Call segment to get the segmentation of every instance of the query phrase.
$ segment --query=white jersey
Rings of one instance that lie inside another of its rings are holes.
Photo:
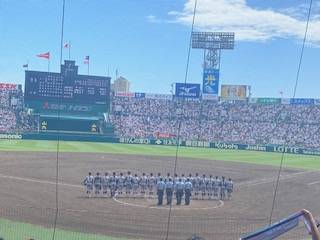
[[[203,187],[206,186],[206,181],[207,181],[205,177],[204,177],[200,178],[200,180],[199,185]]]
[[[213,187],[215,188],[219,188],[220,186],[220,182],[222,181],[218,178],[215,178],[213,181]]]
[[[214,179],[213,178],[209,178],[208,180],[207,178],[207,183],[206,184],[208,190],[209,188],[209,190],[213,188],[213,183]]]
[[[179,177],[175,177],[174,180],[174,185],[176,185],[179,181]]]
[[[161,174],[160,176],[157,176],[156,179],[157,184],[160,180],[160,178],[162,178]]]
[[[132,181],[134,185],[138,185],[139,183],[139,179],[140,181],[139,177],[133,177]]]
[[[147,185],[148,181],[148,180],[147,176],[142,176],[140,180],[140,185],[144,186]]]
[[[149,176],[148,179],[148,185],[151,186],[155,186],[156,184],[156,180],[154,176]]]

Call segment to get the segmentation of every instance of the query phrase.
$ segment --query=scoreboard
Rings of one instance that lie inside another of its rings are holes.
[[[25,76],[25,99],[26,103],[39,101],[40,102],[46,101],[50,102],[61,103],[79,104],[100,105],[109,105],[110,101],[110,77],[81,75],[78,75],[78,67],[76,66],[74,61],[65,61],[65,64],[61,66],[61,73],[32,71],[26,71]]]

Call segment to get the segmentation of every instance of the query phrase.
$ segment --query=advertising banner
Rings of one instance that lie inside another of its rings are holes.
[[[216,95],[210,94],[202,94],[202,100],[211,101],[218,101],[219,99],[220,98]]]
[[[262,104],[279,104],[281,103],[281,99],[279,98],[258,98],[257,101],[257,103]]]
[[[217,69],[204,69],[203,74],[203,93],[208,94],[218,95],[219,87],[219,70]]]
[[[233,100],[245,100],[247,96],[247,86],[245,85],[222,85],[221,88],[221,97],[226,99]]]
[[[286,105],[290,104],[290,98],[282,98],[281,100],[281,104],[285,104]]]
[[[130,97],[135,97],[135,93],[129,92],[115,92],[115,96],[118,97],[127,97],[132,98]]]
[[[145,96],[145,98],[152,99],[157,99],[161,100],[159,99],[166,100],[172,100],[172,95],[168,94],[160,94],[146,93]]]
[[[256,104],[258,102],[258,98],[249,98],[249,103],[252,104]]]
[[[0,83],[0,90],[18,90],[18,85],[16,84],[4,83]]]
[[[135,94],[135,98],[145,98],[145,93],[140,93],[136,92]]]
[[[175,95],[176,97],[193,98],[199,98],[200,94],[200,84],[184,83],[176,83],[175,88]]]
[[[314,103],[314,99],[308,98],[291,98],[290,100],[290,104],[301,105],[313,105]]]

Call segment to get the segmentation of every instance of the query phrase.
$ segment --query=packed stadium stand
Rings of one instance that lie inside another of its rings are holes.
[[[320,147],[320,105],[296,104],[283,104],[279,103],[267,104],[250,103],[250,101],[206,101],[202,100],[184,101],[172,98],[168,99],[125,97],[112,96],[111,101],[111,109],[99,123],[100,134],[104,134],[103,126],[112,124],[117,137],[174,138],[178,135],[178,125],[181,120],[180,139],[187,140],[224,141],[222,142],[253,144],[283,144],[314,149]],[[21,88],[10,89],[2,87],[0,91],[0,132],[23,132],[38,131],[41,127],[38,119],[23,107],[23,94]]]
[[[35,129],[37,125],[36,119],[34,119],[32,115],[27,112],[23,105],[23,94],[22,90],[21,85],[11,84],[0,84],[0,133],[15,132],[30,131]]]
[[[118,136],[150,137],[167,136],[176,136],[178,133],[178,125],[182,117],[182,121],[180,133],[181,139],[185,140],[190,139],[195,140],[218,141],[252,144],[281,144],[286,143],[292,146],[298,146],[312,148],[320,148],[320,127],[319,123],[320,117],[320,105],[315,105],[265,104],[256,104],[245,101],[222,102],[206,101],[188,101],[182,102],[178,100],[166,100],[139,98],[114,97],[112,102],[113,106],[113,110],[112,119]]]

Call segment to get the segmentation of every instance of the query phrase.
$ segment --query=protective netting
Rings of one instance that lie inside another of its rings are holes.
[[[196,207],[194,203],[190,209],[164,208],[160,209],[153,206],[155,199],[149,201],[130,199],[119,202],[112,198],[104,199],[87,199],[84,195],[84,190],[81,184],[86,173],[97,166],[105,156],[98,156],[91,154],[70,156],[59,152],[64,150],[58,143],[53,144],[57,151],[49,156],[42,152],[31,157],[37,161],[26,163],[22,156],[18,154],[14,157],[6,157],[2,159],[16,161],[16,167],[22,162],[22,167],[12,168],[5,163],[4,172],[8,166],[8,176],[1,176],[4,181],[13,181],[14,185],[1,184],[1,191],[5,196],[0,202],[4,206],[0,210],[0,236],[6,240],[25,239],[72,239],[76,240],[93,239],[167,239],[178,240],[187,239],[194,235],[200,236],[206,239],[237,239],[242,235],[267,225],[274,219],[271,214],[270,220],[267,216],[272,206],[263,207],[263,203],[256,204],[253,200],[270,203],[273,196],[272,211],[277,206],[276,195],[281,173],[276,167],[268,170],[247,166],[242,177],[240,170],[236,174],[234,169],[239,170],[240,166],[214,166],[219,175],[223,172],[237,177],[244,187],[240,189],[244,194],[236,196],[228,206],[220,209],[217,215],[214,207],[220,207],[216,201],[212,201],[208,207]],[[210,140],[210,136],[204,139],[203,134],[214,135],[226,125],[222,117],[213,110],[210,104],[186,103],[184,98],[180,101],[176,101],[165,110],[168,114],[164,120],[176,130],[174,138],[178,143],[182,135],[187,139]],[[284,146],[298,143],[294,137],[299,134],[304,135],[304,129],[316,129],[310,133],[318,133],[318,122],[310,125],[301,123],[297,127],[297,121],[289,122],[285,115],[282,120],[281,115],[287,107],[281,106],[276,109],[277,121],[261,122],[257,125],[274,125],[270,135],[274,137],[276,131],[283,134],[279,137]],[[193,171],[201,166],[201,171],[206,171],[209,166],[205,163],[188,165],[180,159],[179,150],[179,144],[175,155],[168,159],[155,159],[152,164],[154,168],[139,166],[142,157],[126,160],[134,162],[136,172],[155,170],[164,172],[170,171],[173,173]],[[284,199],[287,191],[296,187],[308,196],[313,190],[304,191],[305,184],[312,184],[313,179],[300,185],[299,181],[279,186],[279,205],[284,207],[287,201],[290,205],[285,211],[292,211],[304,204],[309,197],[301,198],[295,203],[290,202],[292,195]],[[219,137],[230,134],[240,136],[243,131],[249,135],[253,131],[252,122],[257,122],[253,119],[248,119],[243,125],[237,125],[238,119],[232,119],[224,132]],[[120,171],[134,168],[128,164],[119,156],[110,154],[105,170]],[[278,239],[308,239],[305,229],[302,225]],[[136,116],[137,122],[141,120],[142,125],[150,131],[150,126],[157,126],[155,119],[150,119],[143,111],[141,119]],[[256,211],[250,215],[260,216],[263,211],[263,218],[248,217],[250,209],[246,206],[242,209],[245,215],[236,210],[238,202],[239,207],[245,203],[251,204]],[[245,186],[266,183],[271,185],[262,187],[257,190],[248,191]],[[115,115],[114,121],[132,121],[131,116]],[[110,161],[122,161],[124,165],[108,168]],[[298,130],[289,136],[286,131],[282,131],[285,127],[291,129],[293,125]],[[62,62],[63,27],[62,21],[61,51],[60,64]],[[291,170],[286,170],[291,177],[301,173]],[[185,83],[187,78],[190,54],[189,46]],[[28,194],[19,196],[19,190],[25,188]],[[261,139],[258,143],[270,143],[270,139]],[[277,172],[278,178],[275,191],[272,179],[277,180]],[[213,127],[209,132],[206,128],[210,123]],[[261,180],[258,175],[269,173]],[[295,87],[296,92],[299,75],[298,71]],[[195,105],[195,113],[192,113],[191,105]],[[48,160],[46,167],[40,162]],[[251,174],[256,175],[254,178],[246,177]],[[61,114],[58,110],[57,119],[59,120]],[[302,51],[299,66],[299,72],[302,59]],[[310,145],[314,143],[313,139],[309,139]],[[196,6],[194,10],[193,23],[195,18]],[[80,163],[84,159],[92,161]],[[72,170],[79,173],[73,176]],[[236,212],[239,217],[232,217]],[[214,115],[208,118],[207,113]],[[60,130],[58,126],[58,141]],[[164,112],[159,110],[161,116]],[[219,103],[216,108],[221,108]],[[233,212],[228,212],[230,207]],[[194,125],[194,129],[189,128]],[[72,161],[62,161],[67,159]]]
[[[57,239],[111,239],[111,237],[125,239],[164,239],[166,234],[167,212],[158,213],[134,212],[128,214],[115,214],[112,212],[88,212],[74,211],[62,208],[59,212],[57,226]],[[169,239],[177,240],[181,240],[189,238],[193,235],[197,235],[207,239],[237,239],[242,235],[264,226],[268,224],[268,219],[217,218],[213,216],[205,217],[201,217],[196,214],[190,216],[176,215],[173,211],[169,235]],[[0,229],[2,236],[6,239],[26,239],[30,238],[39,239],[50,239],[49,236],[52,231],[52,223],[55,213],[55,209],[48,209],[24,207],[23,208],[7,209],[1,210],[1,216],[10,220],[1,220]],[[301,226],[278,239],[284,239],[291,240],[308,238],[305,228],[302,224]],[[40,227],[28,224],[28,222],[37,222]],[[14,222],[17,219],[25,224],[18,224]],[[87,220],[94,219],[91,224]],[[142,220],[137,221],[137,218]]]

